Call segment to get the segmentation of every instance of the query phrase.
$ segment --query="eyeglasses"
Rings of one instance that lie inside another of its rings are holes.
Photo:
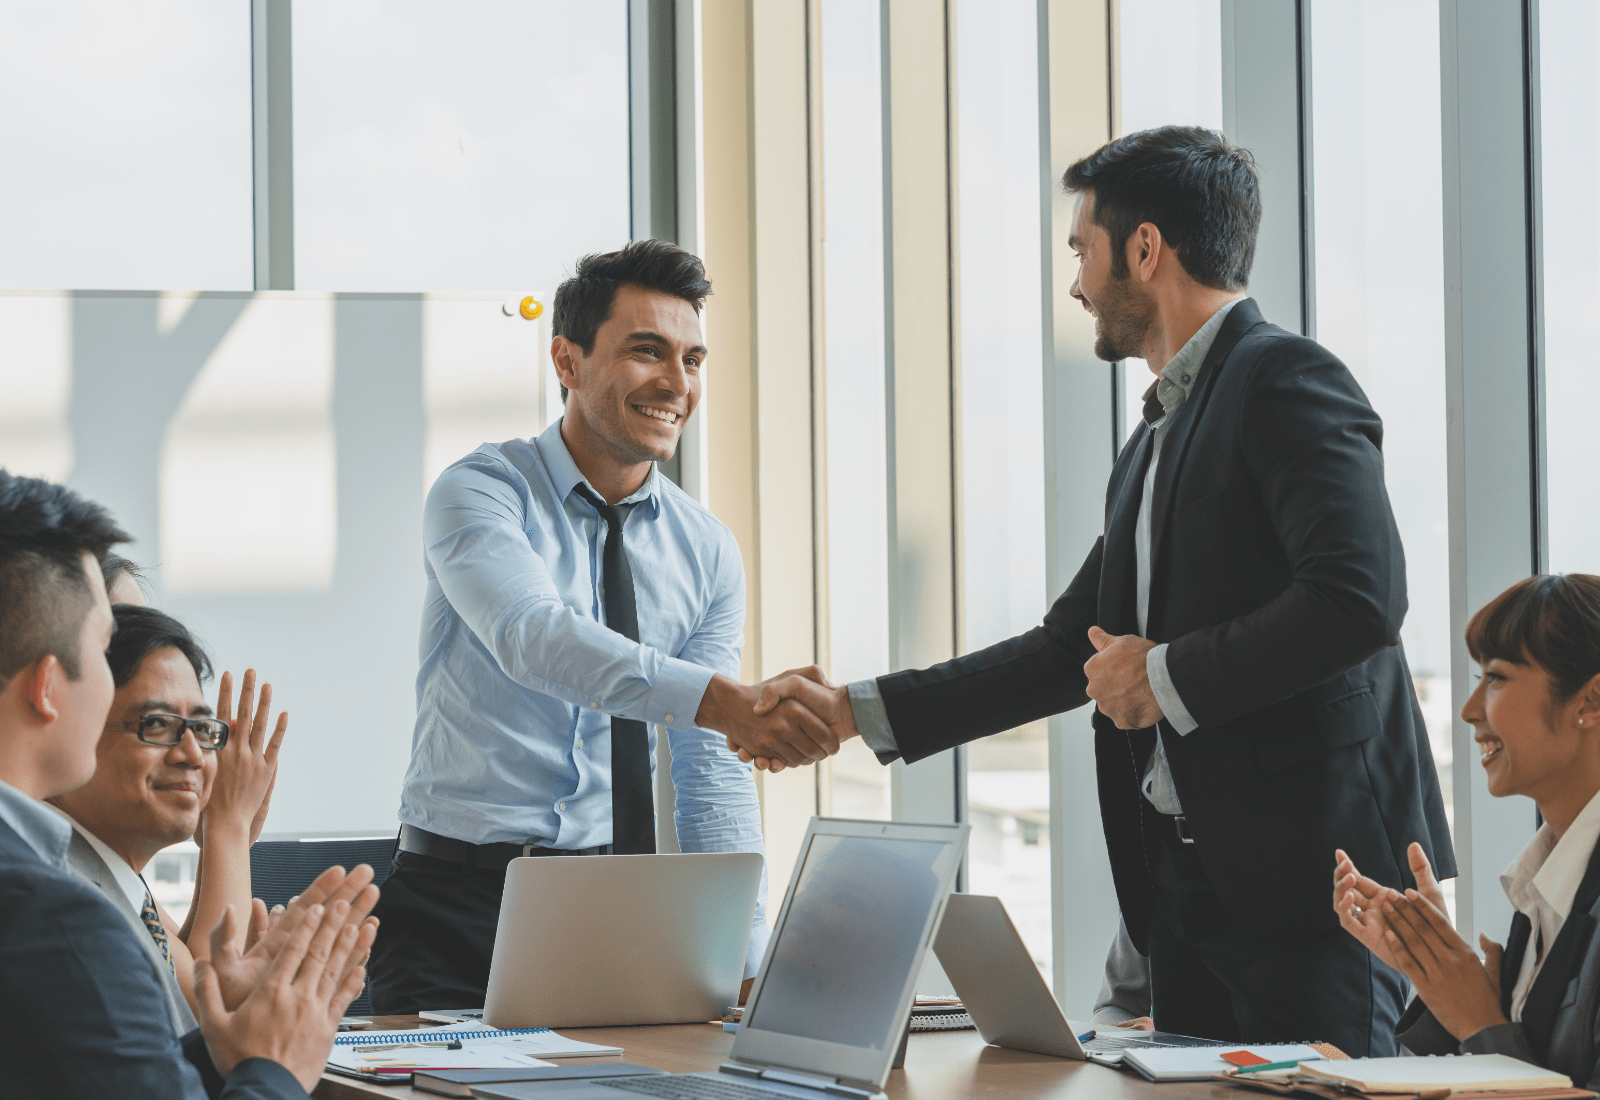
[[[231,729],[227,722],[214,718],[186,719],[176,714],[153,712],[142,715],[137,721],[120,723],[123,729],[134,732],[143,743],[159,746],[178,745],[183,739],[185,731],[192,731],[200,749],[214,751],[226,746]]]

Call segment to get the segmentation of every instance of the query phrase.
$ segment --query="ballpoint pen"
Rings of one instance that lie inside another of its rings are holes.
[[[378,1045],[353,1047],[355,1052],[362,1053],[417,1047],[434,1047],[454,1050],[462,1049],[462,1043],[459,1039],[447,1041],[424,1041],[406,1042]]]
[[[1240,1074],[1253,1073],[1296,1068],[1299,1064],[1297,1060],[1261,1064],[1241,1067],[1235,1071]]]

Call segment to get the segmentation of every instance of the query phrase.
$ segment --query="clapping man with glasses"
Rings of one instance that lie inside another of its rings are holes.
[[[200,684],[212,674],[209,658],[187,629],[175,619],[152,608],[120,604],[113,607],[116,626],[107,655],[117,691],[96,751],[97,767],[89,784],[49,801],[75,826],[67,861],[75,872],[102,890],[135,929],[165,977],[179,1035],[195,1027],[194,960],[210,953],[210,933],[230,904],[239,916],[252,912],[249,848],[261,831],[288,715],[280,713],[275,729],[270,724],[271,685],[262,685],[258,702],[254,669],[244,674],[235,721],[231,673],[223,673],[216,712],[207,703]],[[179,926],[154,897],[143,872],[158,851],[195,836],[202,832],[202,854],[188,918]],[[235,947],[244,948],[245,923],[235,921]]]

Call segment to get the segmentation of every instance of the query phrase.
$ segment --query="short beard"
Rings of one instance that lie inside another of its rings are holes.
[[[1094,350],[1096,357],[1105,362],[1116,362],[1131,358],[1139,358],[1156,312],[1152,301],[1134,292],[1131,277],[1113,278],[1095,304],[1095,312],[1100,324]]]

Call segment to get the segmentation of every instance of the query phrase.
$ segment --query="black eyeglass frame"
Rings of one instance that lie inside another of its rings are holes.
[[[134,733],[141,742],[158,747],[171,747],[181,743],[185,734],[191,731],[195,732],[197,745],[204,751],[218,751],[227,744],[232,729],[228,722],[214,717],[188,719],[168,712],[147,712],[134,721],[125,721],[118,723],[124,730]],[[168,719],[180,723],[177,739],[165,741],[150,740],[144,723],[151,718]],[[217,727],[220,731],[214,744],[207,744],[199,737],[199,731],[207,727]]]

